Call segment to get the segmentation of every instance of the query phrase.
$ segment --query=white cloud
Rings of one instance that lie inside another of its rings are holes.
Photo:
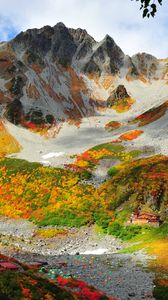
[[[77,27],[85,28],[95,39],[100,40],[107,34],[111,35],[124,52],[131,55],[135,53],[144,51],[152,54],[158,57],[168,57],[168,45],[167,41],[168,29],[168,3],[163,3],[163,7],[159,7],[158,13],[154,19],[142,19],[137,2],[129,0],[45,0],[0,0],[0,5],[1,9],[0,16],[0,35],[1,39],[6,39],[10,37],[14,31],[18,32],[31,28],[39,28],[47,24],[52,26],[61,21],[68,27],[79,28]]]

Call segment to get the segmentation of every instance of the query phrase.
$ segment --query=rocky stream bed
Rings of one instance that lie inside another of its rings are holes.
[[[128,245],[123,243],[111,236],[96,232],[95,226],[86,227],[79,229],[71,228],[66,236],[58,236],[54,238],[46,239],[37,237],[35,233],[37,229],[35,225],[27,221],[21,220],[11,220],[3,217],[0,221],[0,253],[16,258],[21,261],[30,264],[36,262],[43,262],[47,263],[45,268],[48,270],[54,269],[54,274],[58,274],[62,276],[71,276],[84,281],[109,295],[113,296],[118,300],[133,300],[150,299],[154,300],[152,292],[154,287],[155,274],[148,270],[148,261],[152,258],[141,252],[134,254],[116,253]]]

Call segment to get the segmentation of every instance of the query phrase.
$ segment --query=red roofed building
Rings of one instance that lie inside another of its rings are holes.
[[[144,213],[137,211],[135,212],[133,212],[130,219],[130,223],[133,224],[141,225],[146,224],[158,227],[161,223],[160,216],[152,213]]]

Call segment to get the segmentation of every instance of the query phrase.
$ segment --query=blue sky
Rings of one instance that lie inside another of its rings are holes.
[[[21,31],[31,28],[39,28],[45,25],[50,25],[52,26],[61,21],[68,27],[79,28],[85,28],[98,42],[107,34],[113,37],[116,42],[126,54],[132,55],[138,52],[145,52],[150,53],[160,58],[168,57],[168,0],[163,0],[163,6],[158,8],[158,13],[154,19],[142,19],[138,2],[129,0],[45,0],[0,0],[0,41],[9,40]]]

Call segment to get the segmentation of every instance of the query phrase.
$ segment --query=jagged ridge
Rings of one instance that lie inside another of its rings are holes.
[[[35,122],[38,126],[48,123],[50,127],[53,123],[57,125],[60,121],[72,119],[79,120],[86,116],[95,115],[100,108],[106,105],[106,100],[110,97],[111,93],[121,82],[124,86],[134,81],[142,82],[149,85],[152,80],[166,80],[167,74],[167,62],[158,60],[154,57],[145,53],[134,55],[132,58],[126,55],[122,51],[112,38],[108,34],[101,42],[97,42],[84,30],[79,28],[75,29],[68,28],[62,23],[58,23],[54,27],[46,26],[40,29],[30,29],[21,33],[12,40],[6,43],[2,43],[0,47],[0,103],[3,107],[2,111],[7,108],[6,116],[11,122],[27,126],[28,123]],[[18,107],[19,109],[19,119],[18,116]]]

